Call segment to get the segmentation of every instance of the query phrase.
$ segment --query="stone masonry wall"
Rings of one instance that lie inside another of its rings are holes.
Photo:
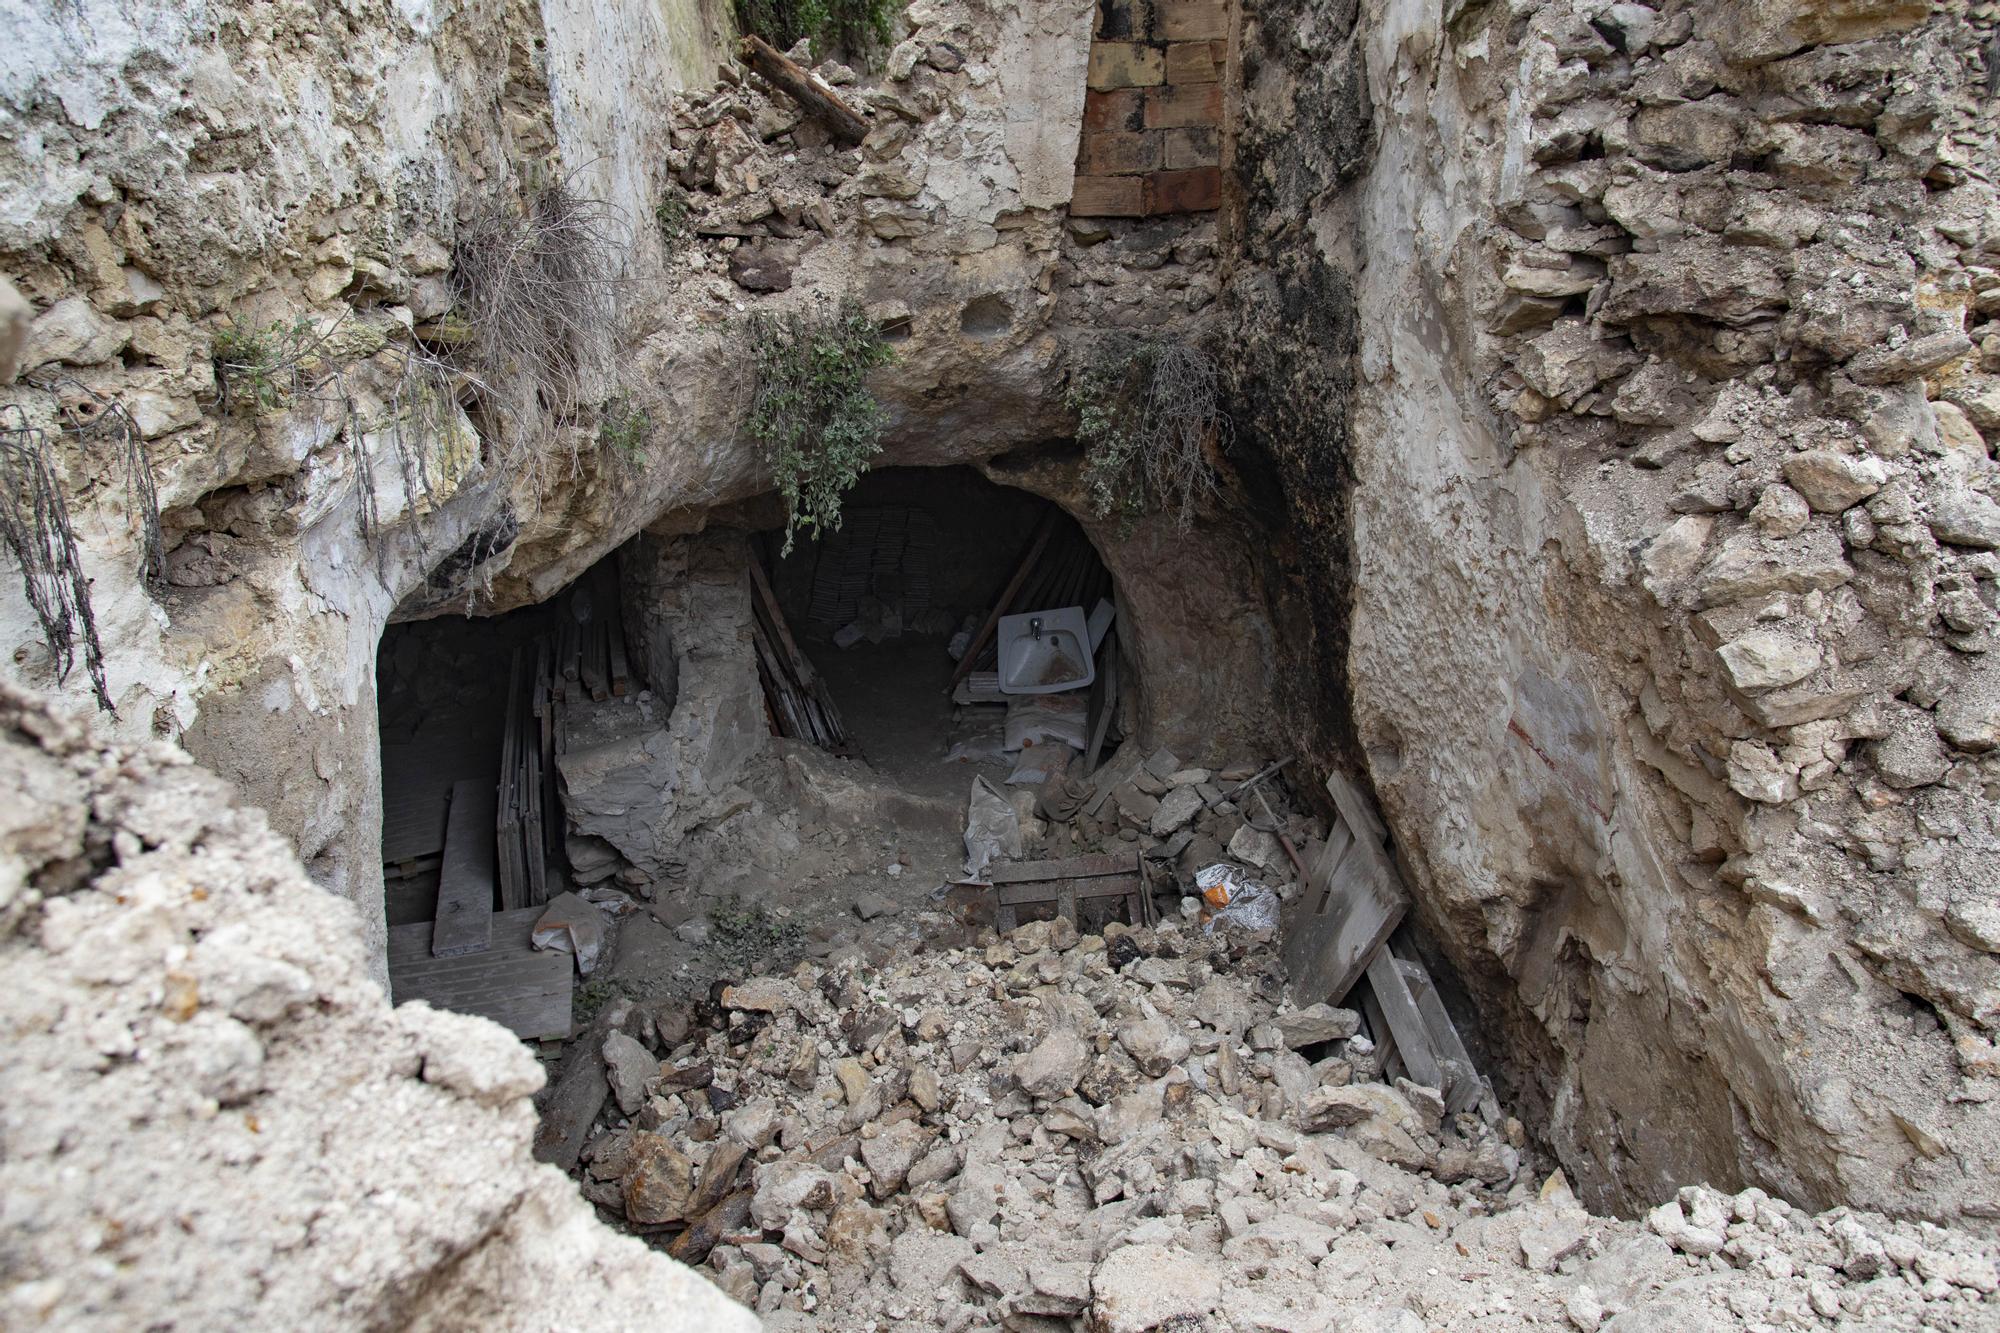
[[[1070,213],[1076,217],[1142,217],[1213,211],[1220,207],[1225,154],[1224,107],[1235,6],[1227,0],[1100,0],[1089,60],[1089,82]]]

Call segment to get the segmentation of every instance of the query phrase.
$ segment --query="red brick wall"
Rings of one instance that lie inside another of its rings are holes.
[[[1071,213],[1087,217],[1137,217],[1212,211],[1221,206],[1224,86],[1232,5],[1222,0],[1099,0]]]

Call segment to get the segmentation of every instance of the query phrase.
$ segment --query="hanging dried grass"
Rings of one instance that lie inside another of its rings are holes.
[[[21,570],[25,594],[36,615],[59,681],[66,678],[73,665],[77,638],[81,638],[85,661],[98,705],[107,712],[115,712],[109,696],[102,651],[91,605],[89,585],[59,482],[48,458],[46,433],[34,426],[20,406],[11,404],[0,408],[0,532]]]

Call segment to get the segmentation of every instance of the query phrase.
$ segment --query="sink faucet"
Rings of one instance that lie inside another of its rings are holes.
[[[1034,641],[1039,642],[1042,636],[1042,619],[1038,616],[1030,618],[1030,628],[1032,637]]]

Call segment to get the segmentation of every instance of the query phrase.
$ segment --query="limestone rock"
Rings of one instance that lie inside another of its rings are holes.
[[[1644,584],[1655,600],[1664,605],[1671,599],[1676,589],[1699,565],[1715,521],[1710,515],[1690,513],[1680,517],[1649,542],[1640,560]]]
[[[83,366],[98,365],[109,361],[123,350],[129,340],[127,327],[103,317],[84,297],[72,296],[58,301],[33,320],[21,365],[30,369],[51,362]]]
[[[1933,499],[1929,519],[1930,530],[1940,542],[1981,550],[2000,549],[2000,504],[1975,491],[1961,488],[1950,491]]]
[[[903,1188],[907,1176],[931,1138],[914,1121],[902,1120],[871,1138],[864,1138],[860,1148],[861,1157],[871,1176],[871,1191],[877,1200],[886,1199]]]
[[[1728,785],[1739,795],[1756,802],[1775,805],[1791,800],[1798,794],[1797,774],[1781,762],[1769,746],[1753,741],[1736,741],[1731,746],[1726,765]]]
[[[1193,787],[1174,787],[1161,799],[1149,822],[1149,830],[1154,837],[1162,838],[1170,837],[1191,821],[1203,808],[1202,797]]]
[[[683,1219],[694,1190],[692,1163],[666,1137],[656,1134],[641,1131],[633,1133],[626,1172],[621,1182],[627,1220],[644,1225],[667,1223]]]
[[[1892,708],[1888,722],[1888,733],[1870,746],[1878,774],[1888,786],[1905,789],[1925,786],[1941,780],[1949,766],[1949,759],[1940,743],[1938,732],[1931,716],[1922,710],[1906,705]]]
[[[1746,632],[1716,650],[1733,686],[1747,692],[1763,691],[1799,682],[1817,670],[1824,657],[1819,645],[1803,632],[1780,629],[1757,629]]]
[[[1775,484],[1765,488],[1749,515],[1750,522],[1765,536],[1780,539],[1794,536],[1804,528],[1811,518],[1811,508],[1804,496],[1790,486]]]
[[[1856,457],[1825,450],[1809,450],[1791,455],[1783,461],[1782,470],[1788,483],[1804,497],[1815,511],[1837,513],[1850,507],[1878,491],[1888,479],[1889,469],[1881,460],[1869,457]]]
[[[1353,1036],[1359,1030],[1360,1016],[1357,1012],[1319,1003],[1304,1009],[1279,1014],[1274,1020],[1285,1046],[1291,1049],[1333,1041],[1343,1041]]]
[[[32,316],[31,307],[12,282],[0,276],[0,385],[12,384],[22,361],[22,354],[27,343]]]
[[[1935,724],[1940,735],[1954,746],[1971,753],[1985,753],[2000,746],[2000,664],[1991,664],[1989,654],[1965,684],[1940,698],[1935,711]]]
[[[1842,555],[1840,539],[1830,531],[1811,529],[1789,540],[1777,542],[1740,532],[1726,539],[1720,549],[1698,576],[1695,591],[1700,606],[1710,607],[1780,592],[1803,592],[1832,588],[1848,581],[1854,572]]]
[[[1067,1026],[1059,1026],[1038,1045],[1015,1060],[1012,1070],[1017,1084],[1028,1095],[1048,1100],[1060,1098],[1073,1091],[1084,1071],[1088,1055],[1080,1036]]]
[[[602,1050],[608,1081],[621,1111],[628,1116],[636,1113],[647,1097],[646,1085],[660,1073],[660,1063],[643,1045],[622,1031],[614,1031],[605,1038]]]
[[[1105,1333],[1147,1333],[1151,1330],[1194,1324],[1215,1309],[1222,1299],[1222,1278],[1213,1266],[1189,1252],[1156,1244],[1135,1244],[1118,1248],[1101,1262],[1091,1277],[1091,1326]]]
[[[1159,1077],[1189,1054],[1190,1044],[1186,1035],[1166,1019],[1157,1015],[1127,1023],[1119,1028],[1116,1039],[1147,1077]]]

